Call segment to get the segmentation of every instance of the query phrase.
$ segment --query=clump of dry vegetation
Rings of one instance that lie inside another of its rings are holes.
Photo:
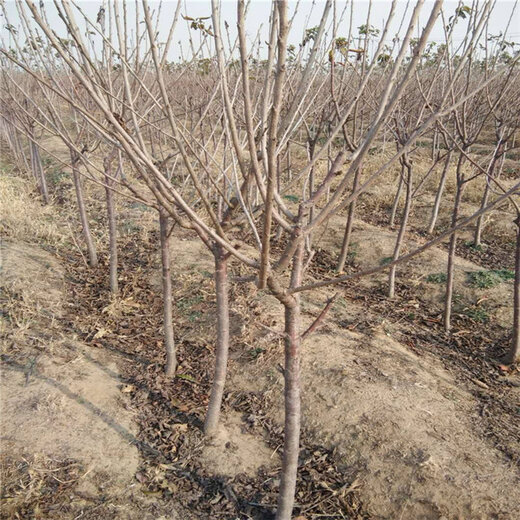
[[[27,455],[27,458],[17,459],[12,459],[6,456],[2,460],[2,517],[19,519],[26,518],[51,517],[54,513],[54,504],[67,500],[67,495],[77,484],[84,473],[84,468],[75,460],[55,460]]]
[[[0,224],[0,231],[4,237],[36,243],[44,243],[56,247],[63,244],[64,235],[58,230],[54,211],[49,207],[37,203],[37,197],[33,183],[19,175],[14,175],[14,172],[9,172],[9,166],[2,165],[2,174],[0,178],[0,211],[2,215],[2,220]],[[6,155],[3,160],[8,160]]]

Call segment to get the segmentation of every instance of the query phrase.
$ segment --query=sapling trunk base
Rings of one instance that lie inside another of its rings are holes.
[[[297,476],[301,415],[301,406],[300,399],[301,389],[300,374],[301,352],[301,334],[300,327],[301,315],[300,298],[298,294],[288,298],[281,299],[285,310],[285,367],[284,371],[285,385],[285,414],[283,460],[276,520],[290,520],[293,510]],[[294,255],[291,276],[291,287],[297,287],[301,283],[303,267],[303,252],[304,246],[302,241]]]
[[[118,261],[117,238],[117,228],[114,198],[114,192],[110,187],[112,183],[110,177],[112,177],[111,156],[104,159],[105,183],[105,189],[107,213],[109,236],[109,276],[110,290],[113,296],[118,293]]]
[[[164,338],[166,353],[166,360],[165,371],[166,375],[171,376],[175,374],[177,366],[176,352],[172,318],[172,289],[170,267],[170,240],[168,226],[168,217],[165,211],[161,210],[159,214],[161,259],[162,269],[163,312],[163,318]]]
[[[31,160],[33,172],[38,184],[38,185],[44,204],[49,204],[49,195],[48,190],[47,183],[44,171],[38,146],[34,141],[31,141],[30,148],[31,146]]]
[[[214,249],[216,294],[217,304],[217,336],[215,368],[209,403],[204,425],[204,431],[206,435],[212,435],[216,430],[219,422],[221,406],[223,397],[227,372],[228,355],[229,347],[229,294],[227,265],[229,256],[220,245],[215,245]]]
[[[398,260],[402,246],[409,218],[412,199],[412,166],[405,154],[403,158],[404,167],[407,172],[406,189],[406,196],[405,205],[397,238],[392,259],[392,261]],[[392,266],[390,269],[389,278],[389,287],[388,294],[389,298],[393,298],[395,294],[395,283],[396,267]]]
[[[356,207],[356,199],[354,199],[349,206],[347,221],[344,234],[341,251],[338,261],[337,272],[343,272],[344,268],[348,254],[351,238]],[[360,169],[357,169],[354,175],[354,178],[352,192],[355,193],[358,187],[360,174]]]
[[[83,235],[87,248],[89,260],[89,265],[92,267],[96,267],[98,263],[96,249],[92,238],[84,201],[83,190],[81,182],[81,176],[79,170],[79,155],[72,147],[70,150],[72,170],[73,177],[79,214],[82,227]]]
[[[520,362],[520,214],[515,221],[517,228],[516,239],[515,262],[515,273],[513,297],[513,334],[511,347],[506,356],[505,362],[511,364]]]
[[[445,185],[450,162],[452,153],[452,150],[450,150],[447,155],[446,160],[441,176],[437,190],[431,216],[430,221],[428,228],[428,234],[432,234],[434,230],[437,220],[438,216],[443,193]]]
[[[454,232],[450,238],[448,257],[447,275],[445,301],[444,318],[444,327],[446,332],[450,332],[451,328],[451,317],[453,294],[454,277],[455,257],[457,241],[457,232]],[[462,171],[462,167],[464,163],[464,157],[461,153],[457,165],[457,183],[455,200],[452,215],[452,219],[451,223],[453,228],[457,224],[465,181]]]

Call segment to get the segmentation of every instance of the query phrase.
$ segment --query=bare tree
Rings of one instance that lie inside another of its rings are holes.
[[[70,106],[93,135],[117,147],[136,172],[137,183],[109,178],[132,193],[146,192],[160,215],[165,335],[171,314],[171,302],[168,298],[170,223],[193,232],[214,255],[217,304],[217,333],[215,369],[205,428],[210,435],[217,426],[225,388],[229,342],[229,265],[233,259],[247,272],[234,282],[251,283],[277,297],[285,315],[285,414],[284,447],[277,520],[288,520],[292,514],[297,478],[301,416],[300,403],[300,372],[302,341],[320,324],[332,304],[330,299],[308,331],[301,331],[300,292],[333,285],[395,267],[460,230],[519,190],[517,184],[468,218],[460,219],[456,210],[450,229],[407,255],[399,256],[407,222],[403,218],[401,238],[389,265],[370,268],[365,271],[308,283],[304,281],[314,257],[311,237],[325,228],[330,219],[349,207],[393,166],[401,162],[406,169],[408,211],[412,200],[412,171],[406,168],[417,140],[446,118],[452,118],[456,125],[476,95],[505,73],[499,69],[482,81],[460,81],[471,77],[467,59],[476,47],[490,9],[488,4],[473,15],[464,50],[448,73],[434,72],[432,84],[414,89],[410,86],[422,59],[422,53],[441,10],[442,1],[435,1],[418,39],[412,47],[424,1],[418,0],[391,57],[383,67],[379,66],[389,27],[388,22],[370,59],[364,49],[365,73],[350,86],[354,94],[335,101],[336,89],[327,92],[332,68],[326,66],[332,42],[326,42],[325,28],[333,2],[324,3],[322,17],[309,52],[303,47],[295,64],[288,61],[290,20],[288,1],[273,3],[267,64],[255,69],[245,40],[245,2],[238,2],[238,33],[239,67],[233,58],[234,43],[229,40],[227,50],[222,37],[219,2],[213,1],[211,28],[201,20],[197,25],[202,51],[191,46],[190,66],[179,70],[167,66],[168,51],[176,24],[173,19],[165,42],[158,41],[157,19],[143,0],[144,25],[137,22],[134,46],[122,23],[121,4],[113,3],[117,47],[101,28],[74,5],[58,1],[62,21],[74,43],[72,50],[59,39],[46,21],[44,9],[27,0],[29,12],[60,60],[60,67],[76,82],[87,102],[77,103],[76,93],[18,60],[16,64]],[[420,117],[406,124],[397,150],[378,168],[354,180],[382,132],[386,135],[403,95],[411,92],[419,99]],[[301,168],[284,177],[281,171],[284,155],[293,143],[301,144],[300,131],[311,126],[317,103],[321,111],[329,103],[334,117],[324,142],[318,141]],[[73,17],[79,12],[83,22],[101,37],[121,73],[109,83],[106,68],[85,41]],[[192,86],[203,97],[203,106],[194,107],[175,86],[194,69]],[[470,140],[458,129],[461,187],[466,180],[462,170]],[[318,176],[317,161],[330,157],[326,170]],[[167,348],[170,362],[174,363],[173,332]],[[163,163],[169,156],[179,162],[169,171]],[[296,188],[303,196],[287,203],[287,196]],[[351,142],[347,126],[356,117],[354,137]],[[274,224],[279,232],[278,248],[273,246]],[[83,157],[74,140],[69,140],[79,158]],[[364,95],[370,110],[360,106]],[[354,76],[337,75],[348,83]],[[344,140],[338,145],[335,140],[341,133]],[[444,130],[449,140],[452,129]]]

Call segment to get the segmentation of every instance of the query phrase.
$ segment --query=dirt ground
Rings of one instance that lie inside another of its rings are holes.
[[[6,460],[17,460],[21,471],[29,473],[30,479],[17,485],[13,482],[3,497],[2,514],[8,519],[23,502],[30,502],[32,487],[39,487],[45,476],[60,470],[63,461],[81,468],[74,480],[74,494],[67,508],[79,513],[90,497],[102,496],[123,498],[133,492],[139,459],[133,410],[124,393],[117,364],[113,358],[79,341],[76,335],[59,326],[66,307],[64,272],[60,263],[54,256],[37,246],[5,241],[0,244],[2,301],[7,307],[21,308],[17,330],[10,330],[9,320],[1,319],[5,341],[2,346],[2,373],[0,390],[2,399],[1,433],[2,437],[2,460],[5,468]],[[56,484],[64,485],[56,475]]]
[[[370,330],[367,335],[335,325],[350,320],[354,321],[364,310],[355,303],[346,301],[336,307],[335,315],[321,332],[306,340],[302,367],[303,391],[303,426],[310,441],[333,451],[338,463],[363,491],[363,500],[367,511],[375,518],[515,518],[520,516],[520,501],[516,488],[519,476],[517,464],[506,457],[475,430],[472,418],[478,415],[478,402],[467,387],[459,383],[440,360],[429,353],[418,355],[392,337],[395,327],[383,322]],[[273,368],[284,360],[279,349],[269,360],[270,371],[264,363],[240,362],[243,357],[235,355],[238,360],[230,385],[235,391],[254,392],[267,396],[267,415],[279,425],[283,425],[283,375]],[[434,273],[445,265],[446,252],[435,248],[407,268],[407,282],[415,285],[426,304],[439,303],[438,291],[425,289],[425,266]],[[385,249],[393,240],[384,240],[384,232],[359,222],[353,238],[364,245],[357,261],[365,268],[388,255]],[[465,273],[480,270],[479,266],[463,259],[458,259],[456,290],[469,302],[478,297],[476,289],[467,286]],[[263,296],[260,300],[262,321],[277,326],[280,311],[274,299]],[[499,305],[511,300],[511,284],[504,283],[484,291],[486,299]],[[318,292],[304,298],[308,327],[320,306]],[[420,277],[423,283],[413,283]]]
[[[188,233],[175,231],[172,248],[176,335],[180,364],[178,377],[169,381],[163,373],[157,232],[142,223],[154,220],[147,209],[127,209],[135,226],[121,229],[120,298],[112,301],[107,292],[107,258],[101,249],[99,269],[87,269],[78,251],[64,238],[50,243],[39,236],[4,230],[0,270],[2,354],[2,518],[93,519],[272,518],[277,492],[283,425],[282,326],[282,311],[275,299],[247,286],[232,287],[232,346],[229,381],[220,433],[208,442],[200,430],[207,402],[214,343],[215,304],[211,275],[213,263],[210,253]],[[507,343],[511,320],[512,283],[508,279],[484,289],[471,285],[467,274],[482,271],[482,265],[462,256],[457,259],[455,329],[453,336],[442,334],[439,317],[442,306],[442,286],[428,277],[444,271],[447,253],[441,245],[398,270],[397,299],[389,306],[384,295],[385,275],[338,288],[338,298],[325,325],[303,344],[303,432],[295,514],[306,519],[329,518],[427,520],[483,519],[512,520],[520,517],[520,424],[520,381],[517,373],[503,373],[496,360]],[[375,266],[391,254],[395,233],[359,219],[355,226],[349,268]],[[343,216],[329,223],[331,232],[319,244],[317,266],[308,280],[330,270],[341,241]],[[333,291],[319,290],[302,296],[305,326],[311,323]],[[422,241],[415,233],[407,248]]]

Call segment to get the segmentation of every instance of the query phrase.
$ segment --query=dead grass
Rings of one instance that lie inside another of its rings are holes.
[[[8,237],[13,239],[36,243],[41,243],[56,246],[64,245],[67,241],[57,221],[54,208],[42,205],[34,188],[34,183],[19,176],[11,175],[4,168],[0,173],[0,213],[3,217],[0,221],[0,233],[4,238]]]
[[[0,518],[5,519],[51,518],[55,514],[53,505],[61,502],[62,514],[68,509],[66,496],[76,487],[86,472],[82,464],[72,459],[65,459],[61,460],[34,454],[27,454],[23,457],[15,458],[6,455],[1,459],[2,475],[2,507],[0,513]]]
[[[30,323],[31,319],[38,315],[37,308],[23,292],[18,292],[13,289],[3,286],[0,295],[0,301],[2,308],[2,313],[0,316],[0,334],[5,338],[9,329],[11,338],[16,342],[23,338],[30,328]],[[3,352],[7,347],[5,342],[1,342],[0,347]]]

